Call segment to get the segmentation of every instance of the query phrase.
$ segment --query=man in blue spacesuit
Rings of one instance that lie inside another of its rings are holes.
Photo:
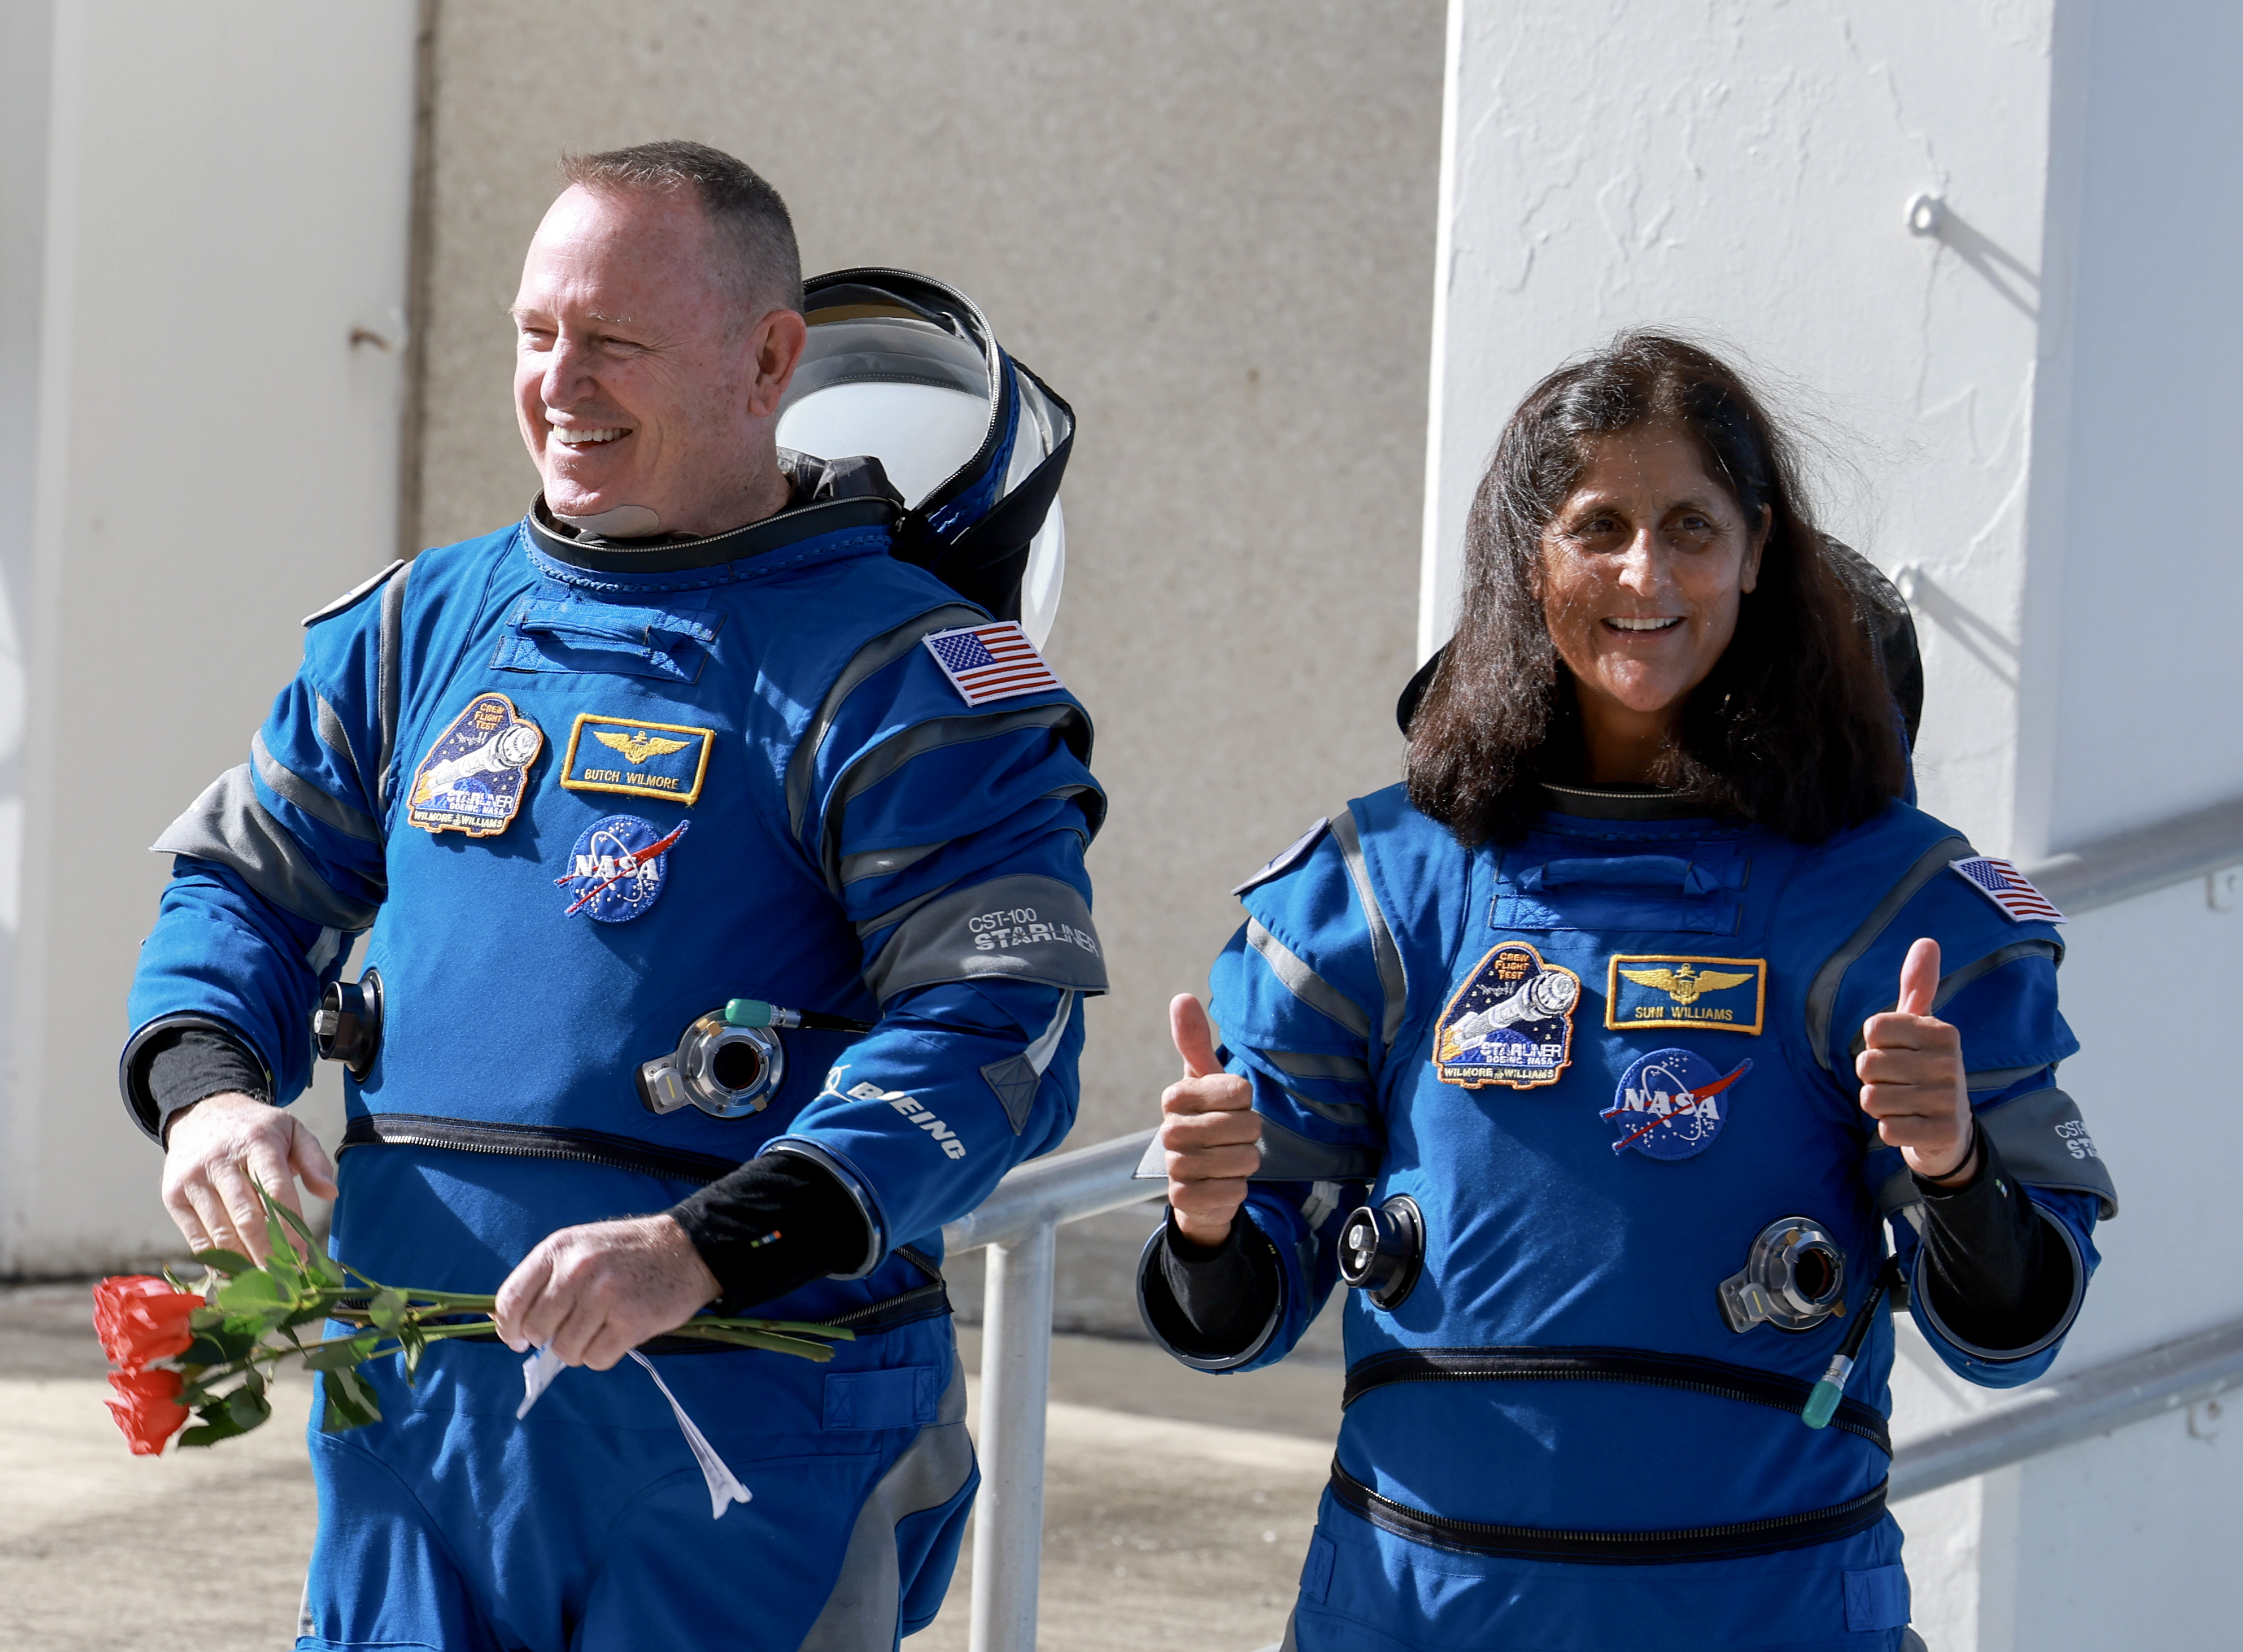
[[[309,1081],[311,1023],[350,1073],[333,1250],[369,1277],[406,1286],[499,1293],[498,1340],[434,1350],[410,1388],[393,1369],[374,1376],[379,1421],[312,1438],[322,1511],[299,1646],[888,1648],[940,1605],[975,1480],[940,1261],[940,1231],[1073,1122],[1083,997],[1105,987],[1081,855],[1102,814],[1087,718],[1018,627],[891,553],[908,520],[876,462],[780,450],[773,428],[805,342],[802,281],[785,206],[744,165],[698,145],[665,144],[578,158],[529,249],[518,300],[517,415],[544,489],[523,523],[391,568],[310,619],[303,663],[251,745],[156,846],[178,858],[134,985],[122,1079],[135,1116],[166,1145],[165,1199],[192,1244],[264,1248],[252,1186],[332,1191],[325,1155],[282,1109]],[[759,1352],[670,1351],[658,1337],[711,1303],[852,1329],[829,1366]],[[623,1355],[639,1345],[753,1499],[717,1523],[660,1387]],[[919,520],[923,564],[990,511],[996,490],[963,472]],[[994,474],[1006,475],[1028,378],[990,344]],[[577,1365],[519,1422],[523,1349]],[[338,980],[354,938],[371,930],[361,980]]]
[[[1345,1420],[1285,1645],[1303,1651],[1500,1647],[1525,1652],[1896,1652],[1910,1635],[1900,1531],[1885,1510],[1893,1301],[1902,1296],[1937,1357],[1973,1383],[2010,1386],[2044,1372],[2080,1308],[2114,1189],[2055,1068],[2078,1048],[2058,1008],[2058,914],[2019,873],[1909,805],[1893,691],[1764,411],[1727,366],[1687,342],[1647,333],[1624,337],[1545,380],[1512,417],[1474,509],[1465,617],[1409,732],[1411,782],[1351,801],[1238,887],[1247,920],[1210,974],[1219,1050],[1194,999],[1174,1007],[1188,1076],[1164,1096],[1169,1217],[1147,1245],[1139,1285],[1148,1325],[1181,1359],[1212,1372],[1255,1369],[1288,1353],[1340,1279],[1347,1282]]]

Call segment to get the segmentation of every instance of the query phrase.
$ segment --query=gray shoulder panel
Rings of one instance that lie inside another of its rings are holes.
[[[381,570],[304,618],[300,624],[307,629],[346,610],[374,590],[408,565],[406,559],[398,558]]]
[[[371,815],[333,797],[273,758],[260,730],[252,737],[252,759],[259,777],[273,792],[311,817],[350,837],[375,845],[384,841],[379,824]]]
[[[1389,923],[1372,887],[1351,809],[1345,809],[1331,822],[1331,829],[1357,893],[1371,935],[1375,962],[1384,1001],[1379,1032],[1382,1044],[1391,1049],[1398,1035],[1406,1009],[1407,985],[1404,967]]]
[[[350,901],[330,888],[305,850],[259,804],[248,764],[222,774],[151,846],[154,852],[189,855],[231,866],[257,893],[277,906],[313,923],[350,933],[370,927],[376,915],[375,907]]]
[[[785,787],[791,833],[799,839],[806,812],[817,754],[846,698],[861,683],[904,656],[928,633],[952,626],[986,621],[980,610],[953,603],[921,613],[863,644],[838,675],[796,744],[788,765]]]
[[[1844,945],[1822,966],[1809,988],[1805,1005],[1806,1030],[1814,1057],[1825,1071],[1832,1070],[1827,1042],[1835,1001],[1846,972],[1865,954],[1911,899],[1943,870],[1957,853],[1967,856],[1974,852],[1961,834],[1951,834],[1931,845],[1895,884]]]
[[[2099,1219],[2108,1221],[2118,1216],[2118,1205],[2113,1178],[2101,1158],[2076,1102],[2060,1089],[2051,1088],[2029,1093],[1981,1111],[1977,1122],[1995,1145],[2006,1169],[2022,1184],[2093,1195],[2098,1202]]]
[[[1368,1039],[1372,1034],[1371,1022],[1364,1011],[1321,977],[1258,922],[1249,918],[1246,930],[1248,944],[1262,956],[1282,983],[1297,999],[1356,1035]]]
[[[1289,872],[1303,860],[1321,839],[1330,823],[1327,817],[1319,817],[1302,835],[1254,873],[1233,887],[1230,892],[1233,897],[1241,897],[1251,890]]]
[[[1102,994],[1108,988],[1101,948],[1084,897],[1069,884],[1034,873],[1014,873],[948,892],[923,904],[900,924],[864,973],[867,988],[883,1002],[901,990],[941,982],[989,978],[1016,980],[1089,994]]]
[[[410,564],[403,564],[383,586],[377,644],[377,710],[379,733],[374,799],[378,806],[387,806],[398,731],[401,695],[403,607],[410,574]]]
[[[1367,1181],[1376,1178],[1384,1155],[1373,1148],[1326,1143],[1291,1130],[1262,1115],[1261,1164],[1249,1180],[1264,1182]]]

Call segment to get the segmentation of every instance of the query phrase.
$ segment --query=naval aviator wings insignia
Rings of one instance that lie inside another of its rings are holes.
[[[610,792],[658,798],[689,806],[701,795],[717,734],[714,729],[582,713],[576,718],[561,774],[561,785],[570,791]]]
[[[1765,960],[1667,955],[1613,955],[1608,966],[1606,1022],[1607,1028],[1677,1027],[1760,1035],[1763,1028],[1768,966]]]

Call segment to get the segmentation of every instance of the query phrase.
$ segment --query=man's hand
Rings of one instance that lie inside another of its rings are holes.
[[[1876,1120],[1883,1142],[1899,1147],[1910,1170],[1928,1181],[1960,1182],[1976,1168],[1976,1143],[1958,1031],[1930,1015],[1941,969],[1937,941],[1925,937],[1914,942],[1903,965],[1896,1008],[1869,1018],[1862,1029],[1866,1047],[1856,1061],[1862,1109]]]
[[[549,1236],[514,1270],[497,1293],[495,1318],[501,1338],[517,1352],[547,1346],[566,1364],[607,1371],[640,1344],[680,1325],[721,1293],[720,1285],[678,1224],[665,1214],[569,1227]]]
[[[1260,1121],[1251,1110],[1251,1089],[1247,1079],[1224,1072],[1215,1054],[1210,1025],[1196,997],[1185,994],[1171,1001],[1171,1035],[1184,1064],[1184,1078],[1163,1091],[1161,1136],[1169,1181],[1169,1202],[1177,1230],[1196,1244],[1210,1249],[1223,1243],[1249,1191],[1248,1177],[1260,1166]]]
[[[317,1196],[332,1199],[337,1195],[334,1165],[311,1130],[280,1107],[238,1093],[219,1093],[173,1114],[169,1122],[162,1195],[164,1204],[192,1249],[229,1248],[261,1262],[273,1246],[267,1222],[253,1181],[282,1205],[301,1215],[297,1177]]]

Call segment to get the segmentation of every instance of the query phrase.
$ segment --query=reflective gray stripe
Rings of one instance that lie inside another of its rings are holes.
[[[995,738],[1020,729],[1034,727],[1054,728],[1068,723],[1088,724],[1081,708],[1069,701],[1012,711],[934,719],[905,728],[854,759],[836,780],[827,798],[818,855],[831,889],[838,894],[840,887],[839,845],[848,804],[915,759],[943,747]]]
[[[259,777],[273,792],[310,816],[355,839],[379,844],[382,839],[379,826],[372,816],[336,799],[279,762],[270,752],[260,730],[253,736],[252,758]]]
[[[2008,1172],[2022,1184],[2093,1195],[2098,1202],[2100,1220],[2112,1220],[2119,1211],[2114,1181],[2087,1130],[2077,1103],[2063,1090],[2051,1087],[2017,1097],[1984,1110],[1977,1116],[1980,1126],[1994,1143]]]
[[[377,914],[374,907],[352,903],[332,889],[302,847],[259,803],[248,764],[225,772],[151,845],[153,852],[189,855],[226,865],[239,873],[254,891],[278,907],[317,925],[351,932],[370,927]]]
[[[1301,1052],[1267,1050],[1260,1052],[1285,1075],[1299,1078],[1324,1078],[1368,1084],[1371,1075],[1367,1063],[1352,1057]]]
[[[906,989],[940,982],[989,978],[1013,979],[1092,994],[1107,991],[1108,982],[1102,953],[1086,900],[1072,886],[1055,879],[1031,873],[1014,873],[948,892],[922,906],[899,925],[865,970],[864,980],[878,1001]]]
[[[1366,1181],[1376,1177],[1384,1155],[1377,1149],[1324,1143],[1294,1131],[1264,1116],[1257,1115],[1262,1123],[1261,1164],[1249,1179],[1254,1181]]]
[[[919,895],[873,917],[857,921],[853,927],[860,941],[891,926],[899,924],[911,914],[950,889],[953,885],[945,884],[936,889]]]
[[[2031,956],[2046,956],[2060,966],[2064,950],[2059,943],[2044,938],[2033,938],[2008,944],[1939,979],[1930,1008],[1935,1016],[1963,989],[2010,963]],[[1856,1057],[1866,1049],[1865,1034],[1857,1030],[1849,1049]],[[1876,1014],[1889,1014],[1897,1008],[1897,998],[1884,1004]],[[2024,1069],[2018,1076],[2037,1069]]]
[[[1069,1025],[1076,996],[1073,991],[1061,991],[1058,1006],[1047,1028],[1020,1055],[982,1066],[980,1070],[1003,1107],[1014,1134],[1021,1134],[1044,1075]]]
[[[945,842],[867,852],[844,857],[839,863],[839,880],[843,885],[900,872],[946,846]]]
[[[1370,931],[1374,958],[1384,1001],[1380,1033],[1382,1045],[1391,1048],[1398,1034],[1406,1008],[1407,983],[1404,964],[1387,920],[1374,891],[1361,846],[1358,830],[1351,809],[1344,809],[1330,821],[1330,833],[1341,847],[1344,860],[1353,882]]]
[[[866,1254],[852,1271],[826,1276],[844,1282],[865,1278],[877,1269],[887,1254],[886,1233],[879,1206],[869,1187],[843,1159],[816,1143],[804,1137],[786,1136],[773,1140],[758,1151],[758,1157],[775,1153],[789,1154],[807,1159],[828,1171],[846,1192],[864,1218],[869,1236]]]
[[[2032,1075],[2047,1069],[2051,1063],[2042,1062],[2017,1068],[1970,1070],[1965,1074],[1966,1088],[1970,1092],[1997,1091]]]
[[[839,673],[795,746],[788,767],[785,787],[790,831],[798,841],[804,828],[818,752],[848,696],[863,682],[906,654],[929,632],[985,621],[986,617],[979,609],[948,603],[917,616],[864,644]]]
[[[1966,839],[1956,833],[1935,842],[1898,880],[1847,942],[1822,965],[1809,990],[1805,1006],[1806,1031],[1814,1057],[1826,1071],[1833,1070],[1828,1049],[1831,1017],[1845,974],[1875,942],[1906,904],[1953,860],[1974,853]]]
[[[408,564],[405,559],[401,558],[393,561],[380,571],[304,618],[300,624],[306,629],[349,608]]]
[[[387,807],[398,729],[401,691],[402,609],[410,574],[410,563],[400,569],[383,586],[377,642],[377,709],[379,736],[376,779],[374,796],[378,806]]]
[[[2048,1348],[2068,1333],[2084,1300],[2087,1275],[2078,1244],[2069,1228],[2048,1211],[2036,1205],[2033,1210],[2059,1235],[2071,1264],[2073,1283],[2070,1300],[2054,1327],[2023,1348],[1989,1350],[1959,1337],[1942,1320],[1925,1285],[1924,1268],[1930,1251],[1929,1244],[1919,1246],[1910,1284],[1909,1304],[1910,1313],[1958,1350],[1971,1358],[1992,1362],[2009,1363],[2029,1358]]]
[[[1360,1008],[1320,977],[1256,920],[1249,918],[1246,929],[1248,945],[1263,956],[1278,979],[1294,996],[1356,1035],[1368,1038],[1372,1031],[1370,1019]]]
[[[1328,1121],[1345,1127],[1360,1128],[1373,1124],[1376,1116],[1370,1108],[1357,1104],[1325,1102],[1290,1088],[1285,1088],[1283,1093],[1298,1105]]]
[[[315,694],[316,724],[320,739],[347,763],[359,785],[361,795],[371,794],[365,773],[350,743],[348,732],[336,711],[324,697]]]
[[[820,1614],[799,1644],[800,1652],[868,1652],[893,1646],[899,1632],[903,1587],[899,1561],[898,1527],[909,1516],[941,1507],[959,1496],[971,1481],[976,1462],[964,1418],[966,1401],[962,1368],[953,1347],[953,1378],[940,1405],[938,1423],[922,1428],[873,1487],[857,1515],[837,1579]]]

